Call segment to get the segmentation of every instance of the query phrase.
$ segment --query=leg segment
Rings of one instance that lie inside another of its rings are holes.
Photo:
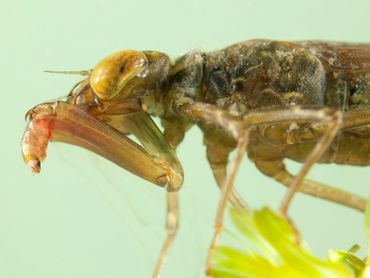
[[[364,211],[366,207],[367,201],[366,199],[346,191],[342,190],[314,181],[303,179],[300,190],[303,194],[304,193],[323,199],[331,201],[337,203],[342,204],[346,206],[351,207],[360,211]],[[271,177],[280,182],[284,185],[288,187],[291,185],[294,178],[287,170],[282,160],[266,161],[256,160],[255,163],[259,170],[265,174]]]
[[[165,263],[169,252],[174,240],[177,233],[179,221],[179,211],[178,196],[178,192],[167,192],[167,219],[166,221],[167,237],[164,243],[159,257],[157,263],[155,270],[153,274],[153,278],[157,278],[160,277],[160,274],[163,269]]]
[[[237,144],[236,151],[236,155],[232,162],[230,171],[225,180],[225,184],[222,188],[221,195],[218,206],[216,216],[215,226],[215,230],[214,234],[209,250],[206,265],[206,270],[207,274],[210,274],[212,260],[217,248],[218,243],[220,239],[223,228],[223,222],[226,205],[229,197],[232,191],[233,186],[236,175],[246,149],[248,142],[249,130],[246,130],[244,136],[240,137]]]
[[[185,115],[193,120],[208,123],[212,123],[232,135],[238,142],[246,128],[259,125],[283,123],[284,122],[316,122],[327,123],[328,127],[319,141],[309,155],[300,172],[292,182],[291,188],[288,192],[283,201],[281,207],[281,212],[285,214],[292,198],[301,185],[304,177],[312,166],[327,149],[337,134],[342,124],[342,116],[341,112],[335,111],[328,109],[305,109],[298,107],[293,107],[289,109],[275,109],[254,111],[244,115],[242,119],[231,115],[226,111],[209,104],[194,102],[190,99],[184,97],[177,107],[179,113]]]
[[[170,251],[178,230],[179,226],[179,192],[167,192],[167,217],[166,222],[167,236],[165,240],[157,262],[155,270],[153,274],[153,278],[159,278],[169,254]],[[177,118],[174,119],[162,118],[162,124],[164,127],[164,135],[171,147],[175,150],[178,145],[180,144],[184,137],[186,130],[192,126],[188,122],[182,121]]]
[[[285,215],[288,207],[295,193],[300,189],[303,179],[311,167],[320,157],[326,150],[336,135],[342,122],[342,113],[328,109],[304,109],[300,107],[293,107],[289,109],[276,109],[253,111],[243,116],[242,118],[232,115],[226,111],[210,104],[194,102],[191,98],[183,97],[175,102],[174,109],[177,113],[189,119],[206,124],[211,124],[221,129],[233,137],[237,142],[236,157],[232,162],[232,167],[226,178],[216,216],[215,233],[209,251],[207,262],[207,270],[209,273],[211,264],[223,227],[223,219],[226,202],[232,189],[233,183],[243,154],[247,145],[249,129],[254,126],[261,125],[275,124],[287,122],[319,122],[328,124],[327,130],[314,148],[300,172],[292,182],[290,189],[283,201],[281,208],[281,212]]]
[[[207,131],[205,134],[205,142],[207,150],[207,158],[209,162],[218,187],[219,187],[221,191],[224,186],[227,174],[227,169],[228,159],[229,155],[232,150],[233,149],[215,140],[207,139]],[[238,207],[244,209],[248,209],[248,206],[235,190],[232,190],[229,197],[229,200],[233,206]]]
[[[295,176],[291,183],[288,191],[284,197],[282,203],[280,207],[280,212],[286,216],[288,208],[292,200],[295,193],[299,191],[305,177],[310,169],[320,158],[325,152],[328,148],[338,133],[339,130],[342,123],[342,113],[338,111],[333,113],[330,117],[327,129],[321,138],[317,143],[314,148],[306,159],[306,161],[296,177]]]

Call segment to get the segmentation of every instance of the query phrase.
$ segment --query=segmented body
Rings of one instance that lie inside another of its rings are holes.
[[[337,43],[311,42],[303,42],[299,43],[259,40],[236,44],[221,50],[208,53],[189,53],[177,61],[177,68],[181,64],[186,73],[180,71],[173,77],[175,85],[186,77],[198,75],[193,79],[194,87],[194,98],[198,101],[210,103],[236,114],[241,115],[247,112],[266,107],[286,107],[298,105],[306,107],[326,107],[336,109],[344,112],[357,109],[366,109],[370,107],[370,45],[361,45]],[[281,160],[286,157],[303,162],[310,151],[322,133],[322,126],[315,124],[307,123],[303,125],[286,124],[277,126],[261,127],[251,135],[252,142],[249,146],[249,156],[259,164],[269,161]],[[365,165],[370,164],[370,131],[368,126],[365,126],[341,132],[320,162],[332,162],[342,164]],[[221,140],[223,145],[233,146],[233,140],[209,127],[201,125],[209,140],[216,136]]]
[[[48,140],[54,140],[76,145],[97,153],[136,175],[168,190],[167,223],[168,235],[158,261],[154,277],[159,276],[178,227],[178,190],[182,187],[184,174],[175,152],[190,127],[196,124],[202,129],[209,162],[217,184],[222,190],[216,217],[214,238],[210,247],[207,262],[209,269],[223,226],[223,217],[228,199],[236,207],[247,209],[247,205],[233,189],[234,180],[245,150],[262,173],[274,178],[289,188],[281,204],[280,212],[286,216],[289,205],[295,193],[299,191],[363,211],[368,201],[348,192],[305,179],[309,170],[316,162],[358,165],[370,165],[370,45],[318,42],[292,42],[261,40],[252,40],[233,45],[223,49],[207,53],[199,51],[190,52],[173,61],[165,54],[160,52],[127,50],[115,53],[105,58],[92,70],[76,72],[87,77],[73,88],[66,100],[40,104],[27,113],[30,119],[22,143],[23,158],[36,173],[40,170],[40,162],[45,158]],[[296,176],[289,173],[284,164],[285,157],[304,163]],[[148,115],[160,117],[164,128],[163,134]],[[236,153],[228,172],[227,166],[229,154],[236,147]],[[137,138],[140,144],[129,139],[126,134],[131,134]]]

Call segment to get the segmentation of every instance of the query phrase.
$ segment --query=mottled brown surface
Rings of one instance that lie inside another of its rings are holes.
[[[308,41],[304,42],[294,42],[259,40],[250,40],[208,53],[197,51],[190,52],[176,59],[173,64],[165,53],[150,51],[143,51],[147,61],[143,61],[141,55],[132,51],[123,52],[136,54],[129,57],[118,53],[114,55],[121,57],[123,68],[118,61],[110,65],[109,70],[115,73],[114,78],[118,80],[127,78],[127,73],[119,74],[118,66],[130,72],[133,64],[141,75],[130,77],[120,92],[104,92],[106,100],[92,96],[93,90],[84,84],[84,89],[78,87],[71,95],[68,101],[81,105],[105,107],[101,113],[109,113],[117,110],[117,104],[134,98],[142,100],[149,114],[160,116],[165,127],[165,135],[174,147],[180,143],[186,131],[192,124],[197,123],[205,133],[205,143],[214,153],[207,152],[211,164],[227,160],[227,155],[235,145],[235,141],[223,130],[211,123],[196,120],[178,113],[175,106],[185,98],[213,105],[235,116],[241,115],[262,109],[287,108],[297,106],[319,109],[328,107],[342,112],[366,109],[370,106],[370,45]],[[277,174],[278,169],[270,169],[281,163],[285,157],[302,162],[323,133],[326,127],[319,123],[300,123],[296,122],[257,127],[252,133],[248,151],[249,156],[264,173],[273,176]],[[365,125],[340,132],[320,162],[358,165],[370,165],[370,129]],[[139,70],[135,61],[137,57],[145,68]],[[108,62],[103,60],[99,65],[103,65]]]
[[[306,42],[294,42],[259,40],[250,40],[211,52],[192,51],[172,61],[166,54],[154,51],[123,51],[109,56],[101,61],[88,77],[73,88],[66,102],[79,106],[97,119],[115,128],[124,136],[129,132],[123,120],[128,113],[135,119],[135,113],[142,111],[161,118],[164,129],[163,135],[152,127],[139,136],[139,141],[154,135],[164,137],[174,149],[180,144],[186,132],[195,123],[204,131],[204,143],[207,148],[207,157],[219,187],[224,184],[229,153],[236,147],[236,142],[246,127],[253,127],[247,151],[249,157],[262,172],[289,186],[293,176],[286,170],[283,162],[286,157],[303,163],[330,125],[335,126],[335,116],[342,115],[345,120],[330,146],[316,162],[361,165],[370,165],[370,78],[370,44],[353,44],[310,41]],[[325,187],[313,182],[305,182],[300,189],[307,193],[362,209],[366,201],[360,199],[361,205],[357,205],[355,201],[348,203],[348,193]],[[170,148],[162,144],[160,156],[166,160],[164,153],[171,153]],[[232,195],[232,202],[237,205],[243,204],[237,195]],[[309,114],[296,113],[297,109],[310,109]],[[150,148],[154,147],[154,140]]]

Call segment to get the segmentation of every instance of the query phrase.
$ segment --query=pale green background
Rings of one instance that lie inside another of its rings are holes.
[[[70,146],[51,144],[48,158],[40,175],[32,175],[21,159],[19,144],[25,125],[23,114],[33,105],[65,95],[80,77],[45,74],[43,70],[89,69],[104,56],[120,49],[156,49],[175,56],[192,49],[209,50],[247,39],[258,38],[271,38],[293,40],[317,39],[370,42],[370,1],[325,1],[321,0],[301,1],[214,0],[204,1],[133,1],[94,0],[84,1],[3,1],[0,6],[1,50],[1,106],[0,267],[0,278],[44,278],[150,277],[165,234],[164,225],[165,195],[163,190],[146,182],[94,155]],[[186,180],[181,195],[181,228],[162,277],[203,277],[204,258],[211,237],[218,192],[207,165],[201,134],[197,128],[192,128],[178,154],[186,173]],[[294,220],[316,254],[323,256],[328,248],[348,248],[356,242],[364,246],[361,255],[365,254],[366,240],[361,213],[312,198],[297,196],[291,211]],[[237,188],[255,208],[267,203],[276,209],[285,190],[258,172],[253,165],[245,161],[237,181]],[[310,174],[310,178],[344,187],[367,197],[369,191],[370,169],[341,166],[317,166]]]

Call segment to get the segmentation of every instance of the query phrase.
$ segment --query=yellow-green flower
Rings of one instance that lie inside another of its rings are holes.
[[[300,277],[321,278],[341,278],[370,277],[365,274],[367,270],[365,263],[351,252],[357,250],[351,250],[347,252],[336,250],[329,251],[328,260],[322,260],[314,257],[308,249],[306,244],[292,228],[287,221],[268,208],[247,212],[240,209],[233,208],[231,211],[231,217],[238,230],[246,237],[239,249],[232,248],[223,246],[219,247],[213,260],[212,277],[221,278],[296,278]],[[366,215],[367,223],[367,227],[370,227],[370,217],[368,212]]]

